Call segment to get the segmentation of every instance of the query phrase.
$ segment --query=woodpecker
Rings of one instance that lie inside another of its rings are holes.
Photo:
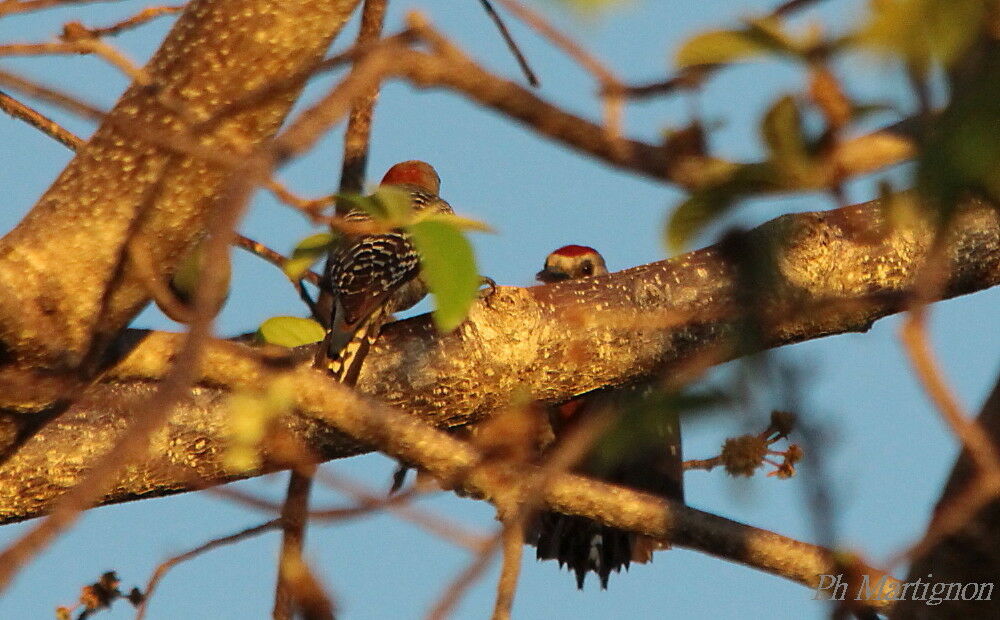
[[[576,467],[576,473],[683,502],[683,471],[679,421],[676,414],[667,415],[655,410],[652,416],[630,413],[648,411],[654,405],[649,385],[637,387],[595,391],[576,398],[550,411],[550,421],[555,438],[554,445],[577,423],[589,413],[610,407],[616,408],[617,418]],[[629,567],[631,561],[644,563],[652,560],[652,552],[664,546],[647,537],[600,524],[587,518],[555,512],[544,512],[538,516],[531,538],[536,547],[538,560],[554,559],[574,572],[578,588],[582,589],[588,571],[596,572],[603,590],[607,588],[610,573]],[[549,254],[536,279],[547,283],[608,274],[604,258],[593,248],[577,245],[566,245]],[[612,459],[602,458],[615,448],[616,441],[619,447]]]
[[[608,271],[603,256],[592,247],[578,245],[566,245],[554,251],[547,256],[543,269],[536,274],[536,278],[543,283],[552,283],[560,281],[591,276],[607,275]]]
[[[355,384],[364,359],[384,324],[393,313],[410,308],[427,295],[427,287],[421,276],[419,256],[406,233],[400,229],[376,234],[348,234],[341,239],[328,262],[324,280],[329,287],[333,303],[332,316],[325,344],[328,370],[338,381]],[[392,187],[407,192],[413,212],[453,213],[451,206],[439,197],[440,179],[433,167],[425,162],[413,160],[395,164],[385,173],[380,187]],[[354,209],[345,215],[346,221],[358,223],[372,222],[372,218],[364,210]]]

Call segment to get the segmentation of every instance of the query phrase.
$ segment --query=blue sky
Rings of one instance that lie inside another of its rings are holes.
[[[385,87],[376,112],[370,172],[374,178],[395,161],[420,157],[434,163],[443,178],[442,193],[460,212],[490,222],[498,234],[475,236],[481,271],[505,285],[528,285],[549,250],[572,241],[599,248],[613,271],[665,257],[660,235],[668,211],[684,197],[678,190],[613,168],[536,137],[520,126],[452,94],[392,84]],[[899,319],[889,317],[866,334],[843,335],[787,347],[773,357],[800,372],[800,413],[820,431],[827,452],[824,464],[833,499],[836,542],[878,563],[920,535],[958,448],[913,377],[897,339]],[[818,618],[829,612],[803,586],[701,553],[676,548],[611,579],[610,589],[577,591],[570,574],[527,553],[514,611],[517,618],[606,617]],[[204,492],[95,509],[24,571],[0,601],[0,618],[48,618],[57,604],[72,604],[80,587],[113,568],[126,586],[143,585],[157,562],[205,541],[260,522],[268,518]],[[307,556],[349,618],[420,618],[469,559],[465,552],[389,515],[311,527]],[[777,3],[716,0],[635,1],[594,19],[562,11],[554,1],[535,4],[631,83],[667,76],[671,54],[686,37]],[[279,537],[274,532],[182,565],[169,574],[150,605],[150,618],[269,618]],[[721,72],[699,99],[704,117],[717,122],[711,145],[727,157],[750,159],[761,154],[755,121],[776,96],[802,88],[802,75],[792,64],[770,61]],[[948,375],[966,408],[976,410],[996,377],[1000,330],[983,330],[995,321],[1000,292],[993,290],[934,306],[931,334]],[[803,540],[819,542],[807,507],[807,475],[786,482],[764,477],[735,481],[720,473],[691,472],[685,477],[690,505]],[[23,124],[0,116],[1,230],[12,228],[71,157],[63,147]],[[217,325],[222,335],[250,331],[268,316],[303,313],[300,302],[281,274],[240,251],[234,251],[235,287]],[[475,58],[500,73],[520,79],[515,64],[477,2],[447,0],[393,1],[387,30],[399,28],[405,10],[418,7]],[[531,32],[507,19],[542,81],[541,96],[581,115],[599,118],[591,77]],[[91,57],[4,60],[2,64],[110,107],[126,85],[123,78]],[[784,406],[780,391],[766,391],[742,410],[687,421],[683,449],[690,459],[715,455],[724,437],[762,428],[770,409]],[[0,20],[0,41],[48,41],[69,19],[100,26],[138,11],[145,3],[124,1]],[[907,110],[911,104],[898,70],[876,59],[852,55],[837,64],[851,94],[866,101],[892,101]],[[242,228],[245,233],[285,252],[311,230],[305,221],[261,192]],[[333,131],[311,154],[283,170],[279,176],[302,195],[322,195],[336,187],[341,133]],[[635,104],[627,109],[628,134],[649,140],[689,120],[689,100],[676,97]],[[783,213],[833,208],[831,200],[817,194],[751,200],[726,223],[753,226]],[[421,504],[484,533],[495,526],[492,509],[483,503],[441,495]],[[328,464],[334,470],[384,489],[394,464],[377,454]],[[114,40],[135,59],[147,59],[169,26],[168,19]],[[457,618],[481,618],[490,614],[497,571],[496,565],[462,602]],[[863,2],[831,0],[812,13],[841,30],[860,18]],[[284,491],[284,474],[238,484],[244,490],[279,499]],[[858,202],[875,196],[876,177],[850,183],[848,197]],[[138,326],[174,330],[178,327],[152,308],[135,320]],[[93,131],[89,124],[53,110],[52,115],[83,136]],[[14,539],[31,523],[0,528],[0,545]],[[104,618],[132,618],[128,604],[120,604]],[[335,493],[321,491],[314,501],[319,506],[337,502]],[[308,89],[313,98],[334,79],[326,77]],[[733,365],[713,373],[717,382],[733,376]],[[893,179],[906,179],[906,169],[890,172]],[[708,233],[696,245],[712,242]]]

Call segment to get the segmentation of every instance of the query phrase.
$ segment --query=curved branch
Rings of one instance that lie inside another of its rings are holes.
[[[596,519],[605,523],[732,559],[814,587],[819,574],[829,573],[835,564],[827,550],[715,516],[649,495],[567,474],[555,475],[540,498],[551,508]],[[333,429],[361,445],[373,446],[395,457],[417,465],[439,478],[500,505],[509,505],[523,494],[520,486],[533,478],[523,465],[513,466],[491,462],[480,464],[479,455],[469,444],[432,428],[416,418],[355,395],[342,385],[328,380],[325,374],[304,364],[283,375],[294,395],[300,416],[315,419],[324,428]],[[237,354],[231,374],[245,385],[261,384],[273,370],[253,357],[238,354],[232,345],[219,344],[211,355]],[[167,452],[175,471],[185,470],[185,458],[167,432],[155,438],[151,453]],[[49,463],[58,468],[70,460],[80,469],[79,454],[49,453]],[[122,494],[121,480],[134,484],[143,474],[133,471],[124,473],[112,493]],[[219,445],[197,442],[203,455]],[[207,391],[195,393],[195,404],[204,404]],[[877,582],[884,573],[863,567]],[[59,425],[57,421],[42,432],[48,433]]]

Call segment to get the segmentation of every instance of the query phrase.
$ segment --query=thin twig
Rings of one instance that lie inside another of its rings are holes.
[[[25,43],[0,45],[0,56],[30,56],[68,54],[94,54],[100,57],[118,69],[133,81],[146,87],[152,82],[149,75],[115,48],[96,39],[88,38],[79,39],[59,42]]]
[[[540,82],[537,76],[528,63],[526,58],[517,44],[506,25],[489,0],[480,0],[481,4],[488,15],[494,23],[511,52],[514,56],[522,72],[531,86],[536,88],[540,86]]]
[[[294,593],[300,589],[293,581],[298,573],[292,568],[302,562],[304,541],[308,523],[309,499],[313,481],[312,476],[315,466],[302,471],[294,467],[291,471],[286,496],[282,509],[282,539],[278,562],[278,571],[273,612],[274,620],[291,620],[300,604]]]
[[[583,48],[580,44],[554,27],[539,13],[527,7],[516,0],[497,0],[512,13],[567,54],[595,77],[599,84],[601,96],[604,100],[604,119],[609,138],[615,141],[621,140],[622,135],[624,100],[622,93],[624,85],[620,79],[598,59]],[[618,145],[624,148],[624,142]]]
[[[719,455],[706,459],[695,459],[685,460],[683,463],[683,470],[686,471],[696,470],[711,471],[715,468],[724,464],[723,456]]]
[[[459,574],[449,585],[427,616],[428,620],[445,620],[461,599],[462,595],[480,578],[500,547],[502,529],[487,542],[483,544],[468,567]]]
[[[0,4],[0,17],[15,14],[35,11],[63,6],[97,2],[120,1],[122,0],[3,0]]]
[[[369,150],[369,143],[374,107],[379,95],[377,82],[372,89],[355,98],[351,106],[347,128],[345,133],[339,190],[342,193],[359,193],[363,190]],[[387,2],[383,0],[365,0],[362,12],[361,24],[355,46],[361,48],[371,45],[381,37]],[[340,200],[337,205],[337,214],[343,216],[351,208]]]
[[[726,66],[722,64],[709,64],[696,66],[683,69],[675,75],[664,80],[643,84],[626,86],[622,92],[623,96],[637,100],[662,95],[666,95],[681,89],[690,89],[700,84],[716,71]]]
[[[454,544],[470,549],[479,549],[483,543],[483,536],[469,530],[463,526],[440,515],[436,515],[417,508],[411,501],[416,495],[416,490],[395,494],[391,496],[381,497],[366,490],[361,486],[333,473],[328,470],[322,470],[317,475],[317,481],[352,497],[362,506],[382,507],[390,511],[398,517],[416,525],[428,532]],[[322,519],[326,514],[323,510],[312,513]]]
[[[73,150],[79,149],[85,141],[60,125],[42,114],[33,108],[0,91],[0,109],[13,117],[24,121]]]
[[[1000,475],[1000,465],[995,448],[988,435],[980,425],[966,415],[946,381],[933,353],[926,331],[925,307],[921,305],[909,312],[900,333],[900,337],[921,384],[952,431],[960,440],[972,459],[979,474]]]
[[[319,223],[319,220],[324,217],[323,211],[328,207],[335,203],[335,199],[333,195],[315,199],[305,199],[296,195],[275,179],[273,178],[264,183],[264,187],[269,190],[272,194],[282,202],[296,209],[301,211],[315,223]]]
[[[158,585],[168,571],[178,564],[220,547],[239,542],[256,535],[275,529],[281,525],[281,519],[274,519],[230,535],[212,540],[186,552],[170,558],[157,566],[150,578],[143,593],[143,598],[137,609],[136,620],[143,620],[149,601]]]
[[[15,74],[0,70],[0,85],[17,90],[30,96],[64,108],[84,118],[97,121],[103,120],[107,113],[99,107],[82,101],[75,97],[55,89],[38,84]]]
[[[76,21],[66,25],[66,28],[81,28],[93,37],[112,36],[119,34],[124,31],[138,27],[162,16],[180,13],[185,9],[187,5],[148,7],[126,19],[104,27],[86,27]]]
[[[140,236],[136,234],[131,237],[127,243],[127,249],[130,263],[135,269],[138,276],[157,305],[170,319],[183,324],[190,322],[192,316],[191,309],[181,300],[176,296],[167,284],[160,280],[148,248]]]
[[[411,500],[417,495],[416,490],[410,490],[390,496],[377,496],[361,490],[359,486],[351,484],[342,479],[333,477],[329,472],[320,471],[317,481],[354,496],[358,502],[356,506],[340,507],[324,507],[311,510],[308,517],[312,520],[335,521],[359,518],[384,510],[392,513],[401,519],[414,524],[428,532],[456,545],[469,549],[477,550],[482,546],[484,537],[468,530],[456,522],[450,521],[446,517],[428,512],[410,504]],[[278,504],[237,490],[231,487],[221,486],[209,488],[210,493],[232,500],[261,511],[279,514],[282,507]]]
[[[525,523],[521,520],[516,519],[508,523],[505,523],[501,532],[503,556],[501,572],[498,582],[496,600],[492,620],[509,620],[517,587],[525,541]]]
[[[288,258],[280,253],[254,240],[242,235],[237,234],[234,238],[234,245],[251,253],[267,261],[280,269],[284,269],[287,262]],[[316,286],[321,286],[321,276],[315,272],[307,269],[302,275],[300,279],[308,282]]]

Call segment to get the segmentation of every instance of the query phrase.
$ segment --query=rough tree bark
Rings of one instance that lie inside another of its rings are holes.
[[[259,474],[282,464],[271,460],[258,470],[234,474],[223,467],[225,394],[259,386],[278,373],[296,385],[296,411],[281,422],[320,459],[348,456],[373,447],[422,466],[448,480],[462,477],[467,488],[503,504],[513,471],[477,472],[475,450],[420,423],[414,415],[443,428],[488,418],[524,390],[552,403],[598,388],[626,384],[657,373],[692,371],[749,352],[741,328],[752,324],[757,336],[750,348],[770,347],[869,327],[875,320],[902,309],[935,236],[929,226],[912,221],[906,228],[889,229],[879,203],[826,212],[786,216],[711,248],[593,280],[529,289],[504,289],[474,308],[466,324],[450,335],[437,335],[426,316],[390,325],[361,376],[358,396],[299,363],[294,355],[263,353],[235,343],[210,342],[198,384],[153,441],[150,457],[123,470],[104,503],[173,493]],[[69,394],[59,375],[86,376],[104,362],[102,379],[72,397],[71,407],[0,466],[0,524],[42,515],[128,427],[135,399],[147,397],[167,371],[180,341],[178,335],[121,332],[149,299],[144,285],[129,263],[126,242],[140,237],[164,281],[205,231],[232,164],[273,137],[300,89],[285,89],[219,120],[213,116],[258,86],[302,73],[319,60],[358,0],[193,0],[147,68],[148,83],[131,87],[100,128],[25,219],[0,241],[0,418],[0,446],[9,444],[10,422]],[[780,550],[785,543],[751,531],[705,543],[707,514],[567,475],[557,477],[542,498],[551,507],[737,558],[760,555],[755,565],[808,582],[831,565],[817,549]],[[538,127],[556,118],[556,137],[611,162],[658,178],[673,170],[664,149],[648,150],[639,142],[620,150],[601,132],[578,136],[586,123],[525,96],[515,85],[490,82],[454,52],[436,59],[411,51],[400,72],[419,85],[447,86],[466,93],[485,80],[494,86],[476,100]],[[947,245],[944,299],[1000,284],[1000,223],[994,208],[972,203],[958,217]],[[667,174],[669,181],[696,186],[700,180]],[[743,252],[755,257],[748,263],[732,259]]]
[[[360,392],[444,428],[479,420],[507,406],[511,396],[526,390],[547,402],[559,402],[600,387],[625,384],[658,372],[677,371],[688,361],[701,358],[701,367],[745,353],[732,339],[742,321],[741,285],[724,246],[714,246],[682,256],[589,280],[528,289],[502,288],[490,299],[475,306],[466,324],[450,335],[437,334],[427,315],[392,324],[369,358],[359,384]],[[905,228],[890,229],[883,220],[881,204],[874,203],[832,211],[783,216],[748,233],[744,246],[758,248],[756,274],[765,273],[767,295],[757,300],[761,347],[776,346],[837,333],[867,330],[875,320],[901,310],[934,237],[931,227],[915,222]],[[125,426],[129,400],[147,392],[167,371],[181,338],[177,334],[130,332],[119,344],[124,357],[62,417],[24,445],[0,470],[0,523],[37,516],[80,476],[92,459],[107,450]],[[261,386],[253,350],[232,342],[211,345],[190,403],[178,410],[155,440],[147,462],[131,466],[104,501],[112,502],[175,492],[233,479],[220,460],[226,442],[223,396],[227,390]],[[1000,219],[993,208],[973,203],[957,218],[947,246],[948,272],[944,298],[1000,284]],[[315,418],[333,414],[303,408],[285,422],[321,459],[357,454],[362,448]],[[374,406],[344,393],[344,400],[362,408]]]
[[[125,244],[131,234],[141,236],[164,282],[206,229],[206,222],[227,175],[220,159],[238,157],[273,136],[301,89],[284,89],[261,103],[193,132],[194,126],[211,118],[214,113],[253,89],[307,69],[320,60],[359,0],[195,0],[190,4],[145,69],[151,83],[131,86],[95,133],[21,223],[0,241],[0,338],[7,369],[13,364],[52,371],[76,370],[134,317],[149,300],[147,291],[125,257]],[[17,390],[0,390],[0,406],[25,408]],[[195,153],[179,154],[176,149],[179,142]]]

